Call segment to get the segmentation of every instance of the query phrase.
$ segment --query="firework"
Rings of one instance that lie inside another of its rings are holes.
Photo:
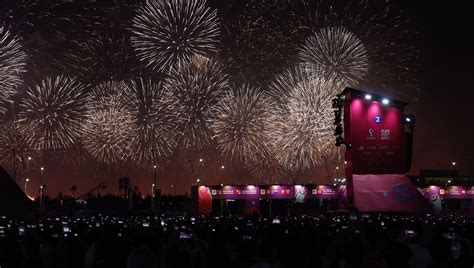
[[[172,151],[176,145],[175,121],[171,114],[169,108],[161,105],[164,91],[162,83],[155,83],[150,80],[145,81],[141,78],[133,80],[130,85],[130,99],[128,108],[133,120],[133,127],[137,132],[137,136],[135,137],[131,155],[132,160],[139,165],[155,165],[161,159],[168,156]]]
[[[133,121],[131,116],[122,109],[120,109],[113,105],[109,105],[95,110],[89,111],[86,123],[85,134],[83,137],[84,148],[88,151],[91,156],[98,161],[109,164],[122,161],[129,157],[133,138],[135,134],[132,127]]]
[[[314,65],[319,75],[332,80],[340,81],[347,86],[356,86],[364,77],[367,73],[368,65],[368,54],[363,44],[359,38],[349,31],[342,27],[330,27],[322,29],[307,39],[299,54],[301,59]]]
[[[302,170],[321,163],[322,157],[334,154],[333,137],[334,128],[333,117],[332,100],[334,96],[340,89],[334,81],[323,78],[314,78],[306,76],[289,78],[279,77],[279,81],[300,81],[293,88],[279,88],[278,85],[290,85],[288,84],[274,84],[273,87],[276,92],[286,92],[287,98],[279,108],[274,110],[267,133],[272,148],[275,148],[275,154],[280,163],[290,170]],[[302,71],[286,72],[283,76],[287,75],[302,74]]]
[[[288,12],[288,5],[290,1],[284,0],[273,0],[269,1],[251,0],[244,5],[232,11],[233,14],[228,16],[223,22],[222,47],[220,53],[225,65],[235,82],[240,83],[252,83],[263,88],[275,75],[284,71],[291,64],[297,61],[297,49],[300,43],[303,38],[296,34],[297,30],[290,24],[288,20],[291,16]]]
[[[246,166],[256,180],[260,181],[262,183],[275,183],[282,182],[285,177],[287,176],[288,172],[275,156],[275,154],[271,147],[266,147],[262,150],[260,150],[259,154],[253,159],[246,164]]]
[[[62,76],[54,78],[47,78],[40,83],[28,89],[25,97],[21,103],[21,110],[20,115],[24,124],[23,132],[27,134],[30,145],[38,149],[53,149],[66,148],[73,144],[82,134],[83,130],[83,123],[86,118],[86,105],[88,101],[87,94],[84,93],[84,86],[80,83],[73,79]]]
[[[50,153],[43,158],[47,158],[50,163],[54,163],[58,164],[72,168],[78,169],[84,164],[90,163],[91,157],[87,150],[85,149],[83,144],[82,140],[78,140],[68,148],[56,150]]]
[[[255,159],[264,146],[265,137],[264,136],[266,121],[269,115],[269,103],[265,94],[257,89],[244,85],[226,96],[216,110],[218,117],[213,121],[212,128],[215,132],[214,137],[216,139],[218,148],[224,155],[229,156],[234,160],[238,160],[246,162],[251,159]]]
[[[113,26],[115,26],[114,33],[119,29],[127,29],[124,25],[118,22],[124,18],[123,6],[128,4],[117,3],[109,4],[100,4],[100,8],[94,3],[83,4],[60,1],[36,0],[4,0],[0,12],[0,21],[10,26],[11,31],[22,36],[22,46],[28,57],[26,68],[29,74],[24,79],[41,80],[46,72],[49,76],[63,74],[71,76],[80,74],[66,72],[62,67],[64,58],[62,53],[69,48],[75,48],[71,44],[76,40],[88,41],[93,40],[96,32],[110,33]]]
[[[20,121],[10,120],[5,120],[0,126],[0,161],[2,166],[8,168],[15,168],[17,173],[25,172],[37,166],[38,163],[41,157],[41,152],[31,147],[24,132],[21,131],[22,127]]]
[[[165,88],[165,93],[162,106],[171,108],[178,124],[178,129],[182,134],[181,143],[186,147],[201,147],[209,144],[212,136],[212,132],[208,125],[217,117],[216,107],[221,101],[228,89],[228,84],[227,77],[221,65],[214,61],[201,56],[197,56],[192,59],[190,63],[180,63],[170,71],[169,77],[166,81]]]
[[[106,80],[125,79],[133,76],[137,71],[138,62],[135,56],[135,52],[131,46],[129,39],[121,35],[106,34],[91,37],[86,40],[74,41],[72,45],[65,51],[64,58],[61,62],[61,67],[64,72],[69,72],[75,75],[83,81],[90,83],[99,83]]]
[[[24,71],[26,55],[22,50],[19,40],[16,36],[13,36],[5,27],[0,27],[0,97],[0,102],[4,102],[9,99],[12,95],[16,93],[16,87],[23,82],[22,81],[18,74]],[[1,107],[0,112],[6,111]]]
[[[298,61],[297,55],[303,41],[321,34],[323,29],[334,29],[339,28],[357,38],[366,51],[367,65],[366,71],[349,75],[352,80],[357,80],[360,87],[381,88],[384,95],[390,95],[391,88],[398,88],[393,94],[402,99],[412,98],[417,96],[418,87],[416,79],[419,65],[418,60],[419,51],[415,47],[417,33],[413,28],[402,10],[398,9],[389,1],[367,0],[291,0],[249,0],[247,4],[233,10],[232,15],[224,21],[223,44],[221,55],[233,77],[240,81],[251,81],[263,87],[271,80],[274,75],[281,73]]]
[[[125,109],[128,105],[128,101],[130,101],[131,95],[130,96],[131,91],[128,85],[123,81],[106,81],[108,82],[103,82],[94,87],[90,93],[90,101],[88,105],[89,109],[97,109],[108,108],[112,106],[119,110]]]
[[[365,50],[365,56],[358,59],[367,62],[367,70],[353,70],[352,80],[361,80],[359,87],[370,87],[383,88],[385,94],[394,94],[403,99],[412,99],[417,97],[418,85],[416,78],[419,65],[418,58],[419,53],[414,44],[418,35],[402,10],[396,8],[391,1],[363,0],[356,1],[346,0],[324,0],[316,1],[300,0],[298,1],[291,1],[292,27],[296,29],[300,29],[299,34],[305,38],[309,36],[315,37],[319,35],[323,40],[330,36],[323,37],[335,29],[345,32],[344,36],[351,39],[355,49],[362,53],[361,45]],[[349,54],[349,59],[355,56],[354,51]],[[316,60],[320,64],[328,60]],[[400,88],[389,93],[392,88]],[[306,45],[312,46],[309,39]],[[321,53],[329,55],[334,53]],[[367,75],[362,75],[365,71]]]
[[[145,5],[137,10],[137,14],[133,19],[133,23],[132,30],[134,34],[131,39],[134,47],[139,57],[149,66],[156,70],[162,70],[169,67],[173,64],[180,61],[188,61],[192,56],[203,55],[216,51],[216,47],[219,41],[219,25],[217,20],[216,11],[206,7],[204,0],[189,0],[185,1],[177,0],[148,0]]]
[[[130,155],[134,137],[136,137],[136,132],[133,126],[133,118],[127,106],[130,99],[130,90],[127,84],[122,81],[109,81],[100,84],[93,89],[90,95],[90,101],[88,106],[87,117],[85,124],[85,132],[82,139],[85,148],[93,158],[100,162],[109,164],[118,162],[127,159]]]

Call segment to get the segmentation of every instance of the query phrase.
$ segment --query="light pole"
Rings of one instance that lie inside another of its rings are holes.
[[[30,157],[29,155],[27,158],[27,172],[29,169],[29,164],[32,159],[31,155]]]
[[[155,164],[153,167],[154,171],[153,179],[153,183],[155,186],[157,182],[156,181],[156,171],[157,167]]]
[[[25,194],[28,195],[27,192],[27,184],[29,181],[29,179],[27,178],[25,179],[24,190]]]
[[[176,189],[174,185],[175,184],[171,184],[170,186],[173,191],[174,189],[174,196],[176,196]],[[171,195],[171,192],[170,193]]]
[[[41,174],[41,183],[43,183],[44,168],[45,167],[42,167],[40,168]]]
[[[153,165],[153,181],[151,191],[152,191],[151,196],[151,206],[152,210],[155,210],[156,206],[156,189],[157,185],[156,178],[156,172],[157,166],[155,165]]]
[[[199,160],[198,170],[197,179],[196,181],[199,182],[201,178],[201,176],[203,177],[201,173],[202,173],[202,166],[204,161],[201,157]]]
[[[452,161],[448,172],[448,179],[449,179],[451,172],[452,168],[456,165],[456,162],[453,161],[453,163]]]
[[[40,206],[39,204],[40,208],[40,213],[44,212],[43,211],[43,199],[44,185],[40,185]]]

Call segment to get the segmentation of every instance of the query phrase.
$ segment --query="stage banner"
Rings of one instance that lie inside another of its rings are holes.
[[[235,186],[227,185],[225,186],[219,186],[211,188],[211,194],[215,200],[228,199],[232,199],[236,200],[243,199],[260,199],[260,186],[249,185],[241,186]]]
[[[373,101],[367,100],[361,97],[351,98],[350,104],[349,113],[345,112],[345,116],[349,116],[349,118],[345,118],[345,140],[352,145],[350,152],[350,156],[345,159],[352,162],[352,174],[401,174],[405,173],[404,148],[404,119],[403,108],[394,107],[389,105],[385,105],[377,101]]]
[[[212,212],[212,199],[211,190],[209,187],[205,186],[199,186],[198,189],[198,214],[201,215],[210,215]]]
[[[312,192],[312,196],[314,196],[314,198],[331,199],[337,198],[336,187],[324,185],[320,185],[313,189]]]
[[[419,191],[412,183],[407,176],[395,174],[381,174],[359,175],[353,174],[354,196],[355,206],[361,211],[369,212],[370,211],[382,211],[405,212],[427,212],[432,211],[432,208],[428,202]]]
[[[261,191],[261,198],[272,199],[293,199],[294,197],[294,193],[293,186],[289,185],[269,185],[271,186],[266,186],[261,188],[260,193]]]

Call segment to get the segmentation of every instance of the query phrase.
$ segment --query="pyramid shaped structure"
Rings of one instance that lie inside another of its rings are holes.
[[[19,217],[23,217],[34,214],[34,204],[17,184],[4,169],[0,165],[0,216]]]

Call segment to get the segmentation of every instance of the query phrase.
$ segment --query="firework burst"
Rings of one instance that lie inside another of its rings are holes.
[[[0,125],[0,159],[1,165],[7,168],[16,167],[18,173],[22,173],[19,171],[27,171],[37,166],[38,163],[41,157],[41,151],[35,149],[31,147],[24,132],[21,131],[21,125],[19,121],[7,120]]]
[[[134,137],[136,137],[136,133],[133,127],[133,118],[128,109],[127,104],[130,99],[128,86],[125,82],[111,81],[100,84],[94,88],[90,95],[91,99],[88,106],[87,119],[85,123],[85,132],[82,139],[85,148],[93,158],[100,162],[110,164],[119,162],[127,159],[130,155]]]
[[[295,78],[290,78],[280,77],[279,81],[300,81],[294,88],[280,88],[279,85],[290,85],[288,84],[274,84],[272,89],[278,92],[286,92],[288,97],[280,107],[274,110],[267,133],[272,148],[275,148],[275,153],[278,160],[287,170],[302,170],[321,163],[322,158],[334,154],[333,135],[334,130],[333,117],[332,100],[334,96],[340,89],[334,81],[321,78],[316,78],[305,76]],[[294,72],[288,72],[283,75],[302,74],[301,70]]]
[[[185,147],[202,147],[208,144],[213,136],[210,127],[210,123],[217,117],[216,108],[221,101],[228,89],[228,84],[227,77],[221,65],[214,61],[201,56],[197,56],[192,59],[190,63],[181,63],[171,70],[165,85],[165,93],[162,106],[171,108],[174,116],[178,124],[178,130],[182,133],[181,142]]]
[[[18,74],[25,71],[26,54],[22,50],[19,39],[11,34],[6,28],[0,26],[0,102],[4,102],[16,93],[16,87],[23,82]],[[1,107],[0,112],[6,111]]]
[[[356,86],[366,76],[368,69],[368,54],[361,40],[351,32],[342,27],[330,27],[322,29],[307,39],[299,54],[301,59],[306,62],[310,63],[316,67],[317,75],[333,80],[342,82],[345,86]]]
[[[222,49],[219,51],[227,69],[236,83],[248,83],[250,82],[263,88],[275,75],[284,71],[292,63],[297,62],[297,47],[302,38],[295,34],[296,30],[287,19],[291,17],[288,11],[289,0],[275,0],[267,1],[255,0],[245,1],[245,4],[232,11],[232,15],[227,16],[223,22]]]
[[[121,35],[107,34],[92,37],[86,40],[76,41],[65,51],[64,58],[60,63],[61,67],[64,72],[69,72],[76,75],[80,80],[95,84],[99,83],[103,81],[119,79],[124,79],[132,77],[137,71],[138,61],[135,56],[135,52],[131,46],[129,39]]]
[[[362,87],[374,87],[383,88],[385,94],[391,93],[402,99],[410,99],[417,98],[418,84],[416,80],[417,72],[419,66],[418,59],[419,52],[414,44],[418,34],[413,28],[403,11],[395,7],[392,1],[362,0],[357,1],[345,0],[314,1],[300,0],[292,2],[291,13],[293,18],[291,23],[293,28],[298,29],[301,36],[313,38],[320,35],[320,42],[329,37],[330,29],[335,33],[334,29],[338,29],[345,38],[350,38],[355,50],[351,51],[349,59],[355,56],[354,52],[358,51],[360,63],[367,61],[367,71],[361,70],[353,69],[352,80],[359,80]],[[362,58],[363,53],[361,45],[366,50],[365,54]],[[313,46],[308,39],[306,45]],[[340,62],[344,63],[344,58],[340,58]],[[320,64],[325,61],[316,60]],[[334,53],[322,53],[329,55]],[[399,88],[397,91],[392,88]],[[324,41],[329,44],[328,40]],[[362,76],[365,71],[366,75]]]
[[[131,91],[128,85],[123,81],[108,81],[99,84],[93,88],[89,95],[91,100],[88,105],[89,109],[96,109],[107,108],[113,106],[119,109],[125,109],[128,105],[127,103],[130,99],[130,95]]]
[[[391,94],[404,99],[412,99],[417,97],[418,85],[416,79],[419,65],[418,58],[419,52],[415,46],[417,35],[406,15],[390,1],[366,0],[268,0],[264,1],[256,0],[248,0],[245,5],[238,6],[232,11],[232,15],[224,20],[223,45],[221,55],[230,73],[240,81],[251,81],[262,87],[275,75],[280,73],[297,62],[302,40],[324,34],[323,29],[341,29],[355,41],[355,37],[359,40],[357,48],[362,44],[366,52],[366,56],[367,66],[366,71],[356,70],[355,74],[346,74],[351,80],[359,82],[361,87],[382,88],[384,95]],[[341,62],[347,67],[346,62],[340,57]],[[331,52],[324,52],[328,55],[335,55]]]
[[[86,130],[83,139],[84,146],[85,148],[93,158],[100,162],[109,164],[119,162],[124,160],[129,156],[134,134],[133,129],[131,128],[133,121],[131,115],[123,112],[123,110],[113,106],[109,106],[89,112],[89,117],[86,122]]]
[[[124,19],[124,7],[128,4],[116,3],[109,4],[103,3],[73,3],[62,1],[36,0],[3,0],[0,12],[0,21],[10,26],[11,31],[21,36],[23,48],[28,56],[26,68],[29,74],[23,78],[26,80],[39,80],[43,78],[46,72],[50,76],[63,74],[77,77],[79,73],[65,72],[62,66],[64,58],[62,54],[70,47],[73,40],[81,40],[85,43],[96,38],[96,32],[110,33],[113,26],[116,33],[117,29],[126,29],[125,25],[118,22],[129,21]]]
[[[130,88],[130,99],[128,107],[130,113],[133,119],[133,128],[137,130],[137,135],[134,139],[134,144],[132,149],[131,158],[136,164],[143,165],[157,164],[163,158],[168,156],[173,150],[176,145],[175,121],[168,107],[161,105],[164,91],[162,83],[155,83],[150,80],[144,80],[140,78],[131,81]]]
[[[250,171],[254,178],[262,183],[275,183],[282,182],[289,173],[276,157],[275,154],[271,148],[266,146],[263,150],[261,150],[257,156],[246,164],[246,168]]]
[[[76,80],[62,76],[54,78],[47,78],[40,83],[28,89],[25,97],[22,101],[20,115],[21,119],[24,123],[24,133],[27,133],[28,139],[32,147],[45,150],[52,149],[66,148],[73,144],[83,133],[83,123],[86,118],[86,105],[88,101],[88,95],[84,93],[84,86]]]
[[[205,55],[216,51],[216,47],[219,41],[219,24],[217,20],[216,11],[206,7],[205,0],[189,0],[185,1],[177,0],[148,0],[145,5],[138,9],[137,14],[133,19],[133,23],[132,30],[134,34],[131,39],[134,47],[139,57],[149,66],[156,70],[162,70],[169,67],[176,62],[187,61],[193,56],[198,55]]]
[[[254,160],[263,148],[265,143],[265,138],[264,134],[270,108],[265,94],[257,89],[244,85],[226,96],[216,110],[218,117],[213,121],[212,128],[214,131],[214,137],[217,142],[217,146],[225,156],[230,156],[231,159],[246,162],[249,160]]]
[[[55,151],[49,155],[49,161],[52,163],[58,163],[69,168],[75,168],[76,170],[82,166],[82,165],[90,163],[92,159],[90,155],[83,145],[82,140],[77,140],[73,145],[68,148],[60,150]]]

